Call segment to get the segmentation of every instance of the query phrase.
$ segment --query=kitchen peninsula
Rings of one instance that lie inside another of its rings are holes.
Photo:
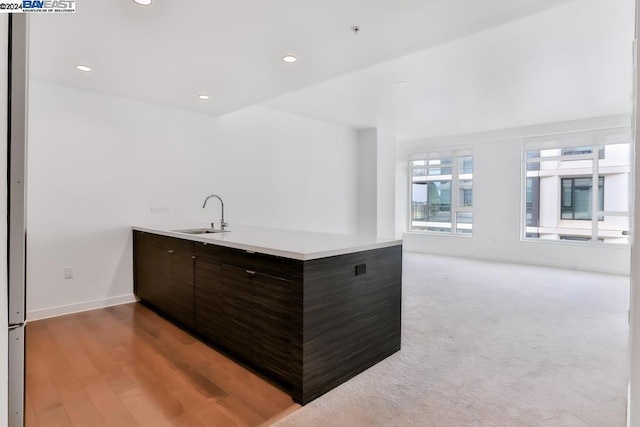
[[[138,298],[216,347],[272,379],[289,391],[296,402],[306,404],[400,349],[401,311],[402,241],[333,234],[235,226],[226,232],[190,234],[188,227],[135,227],[134,232],[134,288]]]

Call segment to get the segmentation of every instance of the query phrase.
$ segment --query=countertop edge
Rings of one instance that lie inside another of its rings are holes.
[[[306,261],[360,252],[365,251],[402,245],[402,240],[391,240],[338,248],[331,250],[326,250],[308,253],[302,253],[242,243],[213,239],[209,236],[201,235],[193,235],[159,228],[155,228],[140,226],[132,226],[132,231],[138,231],[186,240],[222,246],[236,249],[245,250],[297,260]]]

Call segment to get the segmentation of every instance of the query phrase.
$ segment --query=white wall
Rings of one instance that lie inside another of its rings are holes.
[[[377,236],[377,133],[377,129],[366,129],[358,132],[358,185],[357,189],[358,207],[358,234],[365,236]]]
[[[7,221],[6,223],[8,198],[7,187],[7,149],[8,144],[7,133],[7,91],[8,71],[7,67],[8,61],[8,15],[4,14],[0,16],[0,64],[4,64],[0,69],[0,135],[3,142],[0,151],[0,217],[4,219],[0,224],[0,335],[0,371],[0,424],[8,419],[7,403],[8,399],[8,351],[8,302],[7,298],[8,286],[7,245],[8,238]]]
[[[395,238],[395,217],[396,211],[395,206],[396,198],[395,194],[396,188],[395,189],[396,145],[396,141],[395,128],[390,126],[381,126],[377,128],[377,213],[378,217],[377,232],[377,237],[391,238]]]
[[[640,55],[640,50],[637,41],[640,30],[640,0],[636,0],[636,36],[634,74],[635,83],[633,119],[634,123],[634,150],[632,151],[636,165],[633,183],[634,189],[634,212],[632,220],[631,279],[630,312],[629,317],[630,334],[629,377],[628,416],[628,427],[640,427],[640,234],[637,229],[640,224],[640,197],[638,193],[640,186],[640,149],[637,144],[639,136],[638,129],[639,120],[637,103],[640,98],[640,88],[636,82],[640,82],[640,70],[637,65],[637,59]]]
[[[396,146],[395,133],[393,127],[384,126],[374,129],[369,129],[358,131],[358,185],[357,189],[358,209],[358,234],[371,237],[393,238],[400,237],[396,235]]]
[[[30,93],[28,224],[28,318],[32,319],[132,300],[132,268],[131,225],[200,222],[204,225],[221,216],[216,202],[202,209],[202,201],[210,192],[220,194],[225,202],[225,218],[231,225],[240,224],[343,233],[356,233],[357,144],[355,131],[259,107],[253,107],[215,119],[210,117],[32,81]],[[74,266],[74,279],[64,279],[64,266]],[[151,213],[151,207],[166,208],[167,213]]]
[[[582,130],[613,126],[629,126],[629,116],[616,116],[601,119],[587,120],[508,130],[489,133],[427,140],[400,144],[398,161],[407,162],[408,153],[428,146],[453,145],[472,148],[474,157],[474,228],[472,237],[415,233],[404,233],[404,249],[411,251],[541,265],[619,274],[629,274],[630,251],[628,246],[612,247],[599,247],[566,243],[562,244],[536,241],[521,241],[520,223],[522,198],[521,179],[521,145],[522,137],[574,130]],[[407,219],[409,205],[408,192],[405,192],[401,202],[404,207],[402,214]],[[408,173],[398,177],[407,187]]]

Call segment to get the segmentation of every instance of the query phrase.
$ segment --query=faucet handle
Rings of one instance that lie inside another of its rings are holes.
[[[211,229],[214,230],[215,228],[215,224],[213,221],[211,224]]]

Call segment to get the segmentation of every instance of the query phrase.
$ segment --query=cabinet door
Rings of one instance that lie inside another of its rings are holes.
[[[159,308],[164,310],[166,305],[166,299],[163,294],[171,287],[172,276],[171,255],[166,248],[158,247],[146,238],[144,233],[136,236],[135,258],[136,256],[136,293],[139,298],[150,303]]]
[[[225,322],[223,309],[222,274],[222,268],[220,263],[208,260],[197,258],[195,262],[195,296],[196,330],[205,337],[210,340],[217,343],[221,343],[221,335],[225,328]]]
[[[154,306],[168,316],[188,327],[194,327],[194,256],[190,251],[191,243],[172,238],[145,233],[136,232],[135,239],[136,294],[141,299]]]
[[[257,365],[281,382],[287,384],[291,383],[291,299],[292,285],[290,281],[256,273],[253,277],[253,299],[252,303],[254,342],[252,358]]]
[[[231,352],[247,360],[251,361],[253,341],[252,321],[252,285],[253,275],[249,271],[225,265],[223,265],[222,308],[225,321],[225,326],[220,336],[220,343]]]
[[[195,324],[194,315],[195,315],[194,300],[194,257],[192,253],[170,252],[172,272],[170,288],[166,290],[165,294],[167,299],[165,306],[166,313],[189,328],[193,328]]]

